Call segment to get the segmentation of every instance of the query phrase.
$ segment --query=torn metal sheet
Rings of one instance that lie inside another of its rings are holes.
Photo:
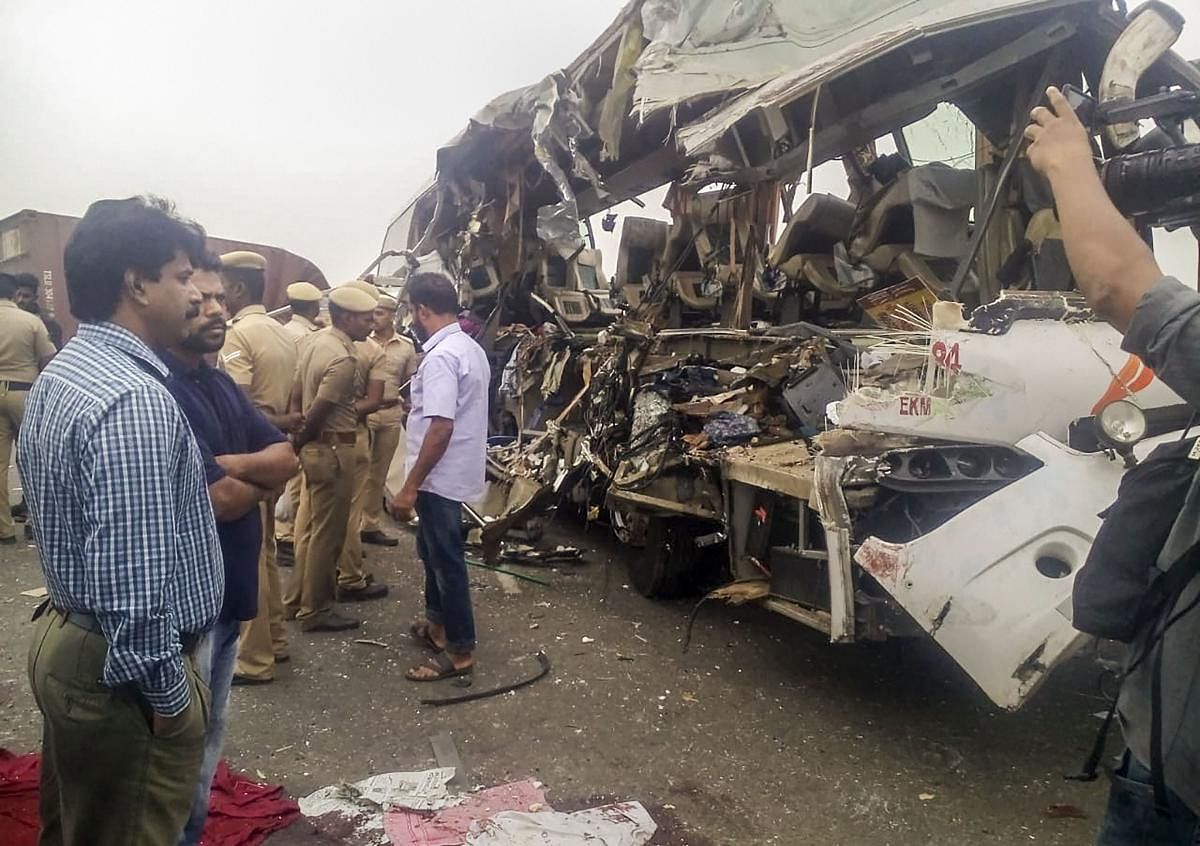
[[[1097,515],[1114,500],[1125,465],[1103,453],[1080,454],[1040,433],[1019,441],[1016,447],[1041,461],[1044,466],[959,513],[938,528],[909,543],[888,543],[873,537],[862,543],[854,558],[974,679],[991,700],[1003,708],[1016,709],[1034,691],[1052,668],[1066,658],[1086,638],[1071,626],[1071,593],[1075,573],[1083,564],[1101,521]],[[1178,435],[1142,442],[1135,451],[1143,457],[1159,443]]]
[[[822,3],[815,0],[775,1],[762,29],[736,42],[657,51],[639,61],[635,106],[647,111],[669,107],[708,94],[740,89],[753,89],[677,131],[678,145],[688,156],[703,152],[755,109],[779,106],[815,90],[818,86],[879,56],[930,35],[1021,13],[1082,4],[1084,0],[864,0],[851,5]]]
[[[850,539],[852,526],[850,514],[842,484],[845,472],[854,462],[855,458],[832,458],[819,455],[815,461],[812,506],[818,513],[827,538],[828,565],[830,596],[830,640],[835,643],[853,641],[855,636],[854,587]]]
[[[1039,431],[1066,442],[1069,423],[1092,410],[1109,392],[1131,356],[1121,349],[1121,335],[1104,323],[1069,324],[1060,320],[1017,320],[1006,334],[995,336],[969,332],[934,330],[923,356],[913,358],[921,364],[872,385],[873,373],[887,370],[882,365],[861,373],[861,387],[833,406],[832,416],[845,428],[975,443],[1009,445]],[[1121,393],[1146,408],[1178,404],[1183,400],[1147,370],[1145,377],[1129,384]]]

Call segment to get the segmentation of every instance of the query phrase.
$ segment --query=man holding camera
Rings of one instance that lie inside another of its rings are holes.
[[[1162,274],[1149,247],[1110,201],[1097,174],[1088,133],[1058,88],[1047,90],[1049,105],[1035,108],[1026,134],[1030,162],[1051,183],[1067,256],[1079,288],[1099,314],[1125,335],[1123,349],[1140,357],[1170,387],[1194,407],[1200,407],[1200,303],[1198,291]],[[1098,841],[1099,846],[1126,844],[1194,844],[1200,829],[1200,579],[1193,579],[1166,614],[1169,626],[1149,625],[1134,644],[1130,655],[1145,653],[1151,658],[1130,665],[1121,690],[1118,708],[1127,748],[1113,777],[1108,809]],[[1200,541],[1200,486],[1195,482],[1157,562],[1164,571]],[[1157,800],[1150,765],[1156,756],[1151,737],[1161,736],[1162,781],[1167,795]],[[1156,674],[1161,684],[1156,695]]]

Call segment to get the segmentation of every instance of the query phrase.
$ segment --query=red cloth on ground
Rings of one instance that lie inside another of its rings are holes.
[[[203,846],[260,846],[270,834],[289,826],[300,814],[298,804],[284,795],[282,786],[257,783],[230,771],[222,760],[215,775],[209,815],[201,842]],[[36,846],[39,824],[38,804],[40,757],[35,754],[15,756],[0,748],[0,844],[7,846]]]
[[[9,846],[36,846],[39,830],[38,792],[40,768],[40,757],[35,754],[16,756],[0,748],[0,842]]]
[[[300,816],[298,803],[286,796],[282,786],[257,783],[239,774],[231,773],[225,761],[221,761],[215,774],[208,817],[201,841],[202,846],[260,846],[271,833],[286,828]]]

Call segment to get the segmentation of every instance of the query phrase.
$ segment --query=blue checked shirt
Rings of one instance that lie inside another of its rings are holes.
[[[187,707],[190,696],[183,663],[181,637],[206,631],[218,616],[224,589],[222,557],[197,445],[182,412],[162,382],[169,372],[161,360],[135,335],[111,323],[85,324],[41,374],[28,395],[18,445],[19,468],[52,605],[59,610],[94,614],[109,644],[102,680],[107,686],[136,685],[156,713],[174,717]]]

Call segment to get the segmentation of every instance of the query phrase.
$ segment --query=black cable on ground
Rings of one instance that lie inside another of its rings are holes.
[[[552,668],[550,661],[543,651],[539,651],[536,656],[541,669],[537,674],[525,680],[487,690],[474,692],[457,696],[441,698],[422,698],[419,704],[437,707],[475,701],[500,695],[517,690],[532,684],[549,674]]]

